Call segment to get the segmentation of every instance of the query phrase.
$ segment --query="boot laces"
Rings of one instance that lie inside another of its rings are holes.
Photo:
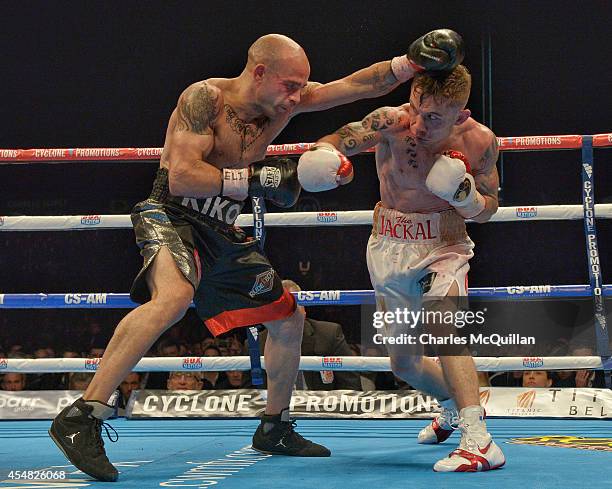
[[[459,426],[459,415],[457,409],[449,409],[443,407],[441,412],[439,416],[440,420],[439,424],[444,424],[449,426],[453,429],[457,429]]]
[[[289,422],[283,422],[283,430],[281,434],[281,440],[287,439],[295,442],[302,443],[306,441],[300,434],[295,431],[295,428],[297,425],[296,421],[293,420]]]
[[[117,442],[119,438],[118,434],[114,428],[109,424],[102,420],[94,418],[94,427],[93,425],[94,438],[97,450],[100,453],[104,453],[104,442],[102,436],[102,428],[104,428],[107,437],[112,443]],[[112,436],[110,431],[114,432],[114,436]]]

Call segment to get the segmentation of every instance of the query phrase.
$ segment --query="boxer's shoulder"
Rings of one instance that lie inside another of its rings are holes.
[[[491,147],[496,145],[497,141],[496,137],[492,130],[486,126],[478,122],[471,118],[469,118],[466,122],[458,126],[459,130],[458,136],[466,150],[473,156],[469,159],[475,160],[479,160]]]
[[[406,122],[407,122],[408,116],[404,106],[395,107],[391,106],[384,106],[375,110],[363,119],[362,124],[365,128],[373,131],[388,132],[394,132],[403,129]]]
[[[224,96],[223,79],[208,79],[196,82],[188,86],[181,94],[179,98],[178,107],[181,112],[190,115],[203,122],[211,123],[215,120],[222,108]]]

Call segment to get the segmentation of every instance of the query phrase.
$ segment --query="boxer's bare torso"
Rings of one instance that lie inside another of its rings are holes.
[[[384,206],[407,213],[414,212],[421,213],[438,212],[452,208],[448,202],[433,195],[425,186],[425,181],[437,155],[446,150],[454,150],[462,152],[467,158],[475,175],[483,170],[487,162],[487,152],[495,137],[489,129],[470,118],[462,124],[454,127],[450,136],[442,142],[430,147],[418,141],[409,127],[409,103],[399,107],[382,108],[387,113],[381,117],[390,123],[387,129],[381,131],[382,136],[376,148],[376,163],[380,186],[381,199]]]
[[[261,116],[247,122],[241,118],[236,107],[240,105],[241,101],[237,99],[237,93],[236,81],[229,79],[213,78],[192,85],[200,93],[199,97],[202,101],[199,117],[202,122],[201,132],[210,134],[213,139],[212,147],[207,155],[202,155],[201,159],[218,168],[246,168],[250,163],[264,159],[267,147],[288,123],[291,117],[297,113],[296,109],[278,113],[277,117],[271,118]],[[163,155],[160,163],[162,167],[168,168],[169,164],[167,157],[170,153],[167,149],[175,142],[175,134],[180,131],[181,124],[185,124],[178,108],[172,112],[167,129]]]
[[[347,124],[333,134],[321,140],[332,143],[341,151],[350,156],[376,145],[376,163],[380,186],[381,199],[384,206],[408,213],[424,213],[439,212],[453,208],[448,202],[432,194],[425,186],[426,178],[437,157],[446,150],[461,151],[468,159],[477,188],[482,195],[489,196],[497,202],[498,177],[495,164],[498,156],[497,139],[491,130],[469,117],[464,122],[454,125],[446,137],[427,140],[418,136],[418,131],[415,127],[416,114],[414,108],[408,103],[398,107],[382,107],[369,114],[361,121]],[[435,116],[430,113],[424,116],[432,119],[427,123],[436,126]],[[451,111],[446,116],[444,108],[438,108],[444,117],[455,117]],[[495,210],[484,217],[488,218],[496,209],[495,203]]]

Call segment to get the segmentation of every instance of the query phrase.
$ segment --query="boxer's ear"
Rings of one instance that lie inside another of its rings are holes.
[[[257,64],[253,70],[253,75],[256,82],[260,82],[262,81],[266,71],[266,67],[262,64]]]
[[[455,125],[460,125],[464,123],[471,115],[471,111],[468,109],[462,109],[459,113],[455,122]]]

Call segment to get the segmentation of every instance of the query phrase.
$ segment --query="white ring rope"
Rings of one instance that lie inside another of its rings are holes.
[[[493,372],[498,371],[544,370],[603,369],[602,359],[597,356],[557,357],[474,357],[477,370]],[[166,357],[144,358],[135,366],[134,371],[212,371],[251,370],[250,358],[246,356],[233,356],[231,357]],[[65,372],[95,372],[101,359],[67,358],[25,359],[10,359],[0,359],[3,372],[38,373]],[[329,370],[342,371],[391,371],[389,357],[331,357],[301,356],[300,370],[313,371]],[[265,368],[265,358],[261,357],[262,368]]]
[[[132,224],[128,215],[81,215],[77,216],[0,216],[0,231],[46,231],[69,230],[122,229],[132,228]],[[335,226],[372,225],[373,210],[361,210],[359,211],[338,211],[267,213],[265,217],[265,227],[298,226]],[[489,222],[505,222],[551,220],[576,220],[583,219],[583,205],[552,205],[542,206],[528,205],[513,207],[501,207]],[[595,218],[612,219],[612,204],[595,204]],[[252,214],[241,214],[235,224],[242,227],[253,227],[253,221]]]

